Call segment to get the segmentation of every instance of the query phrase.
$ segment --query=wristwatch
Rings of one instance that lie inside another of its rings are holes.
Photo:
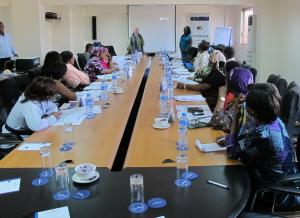
[[[219,97],[218,100],[224,102],[225,102],[225,97]]]

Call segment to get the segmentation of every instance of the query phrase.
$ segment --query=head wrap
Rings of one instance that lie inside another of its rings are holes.
[[[247,90],[248,85],[253,83],[253,77],[252,73],[248,69],[242,68],[236,68],[231,71],[228,79],[229,79],[228,83],[229,87],[240,93],[245,94],[247,94],[248,90],[248,88]]]
[[[97,57],[101,55],[103,53],[107,51],[108,51],[108,49],[104,47],[97,47],[93,49],[92,54],[93,56],[97,56]]]
[[[221,71],[219,66],[219,62],[223,62],[226,63],[226,59],[224,55],[221,51],[217,50],[214,50],[210,55],[209,60],[211,63],[216,64],[216,68],[220,71]]]

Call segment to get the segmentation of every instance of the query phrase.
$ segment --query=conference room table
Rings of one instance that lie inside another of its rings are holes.
[[[119,80],[119,84],[124,90],[124,94],[114,94],[110,93],[109,98],[109,105],[102,105],[102,114],[98,115],[93,120],[84,120],[82,124],[78,126],[73,126],[73,134],[75,145],[73,149],[69,152],[60,152],[59,149],[64,141],[64,126],[52,126],[51,128],[35,133],[25,140],[28,142],[41,142],[52,143],[51,148],[52,154],[51,156],[53,164],[57,164],[65,160],[73,160],[76,165],[81,163],[90,162],[94,163],[97,166],[111,168],[121,140],[137,94],[147,66],[149,59],[145,56],[137,67],[132,77],[126,81]],[[1,161],[0,168],[20,168],[41,167],[40,152],[32,151],[20,151],[15,149]]]
[[[243,210],[249,197],[250,191],[250,181],[246,170],[238,161],[228,159],[226,152],[201,153],[194,144],[197,138],[203,143],[209,143],[214,142],[216,137],[224,135],[221,131],[213,130],[208,127],[188,130],[188,146],[189,171],[195,172],[198,176],[189,188],[180,188],[175,185],[176,173],[176,163],[164,163],[166,159],[176,160],[176,142],[178,138],[178,119],[168,129],[160,130],[152,128],[153,121],[159,114],[159,103],[160,81],[163,71],[159,58],[153,58],[143,57],[131,79],[120,83],[126,93],[118,95],[110,94],[109,105],[102,106],[103,113],[90,120],[86,120],[79,126],[74,126],[75,147],[69,152],[60,152],[59,148],[63,142],[63,127],[55,126],[43,131],[35,133],[26,140],[26,142],[50,142],[52,153],[51,157],[54,165],[66,160],[72,160],[75,164],[70,164],[69,171],[70,179],[74,173],[74,167],[79,164],[88,162],[95,164],[100,175],[100,179],[89,184],[80,184],[70,181],[70,188],[72,192],[81,189],[88,189],[92,195],[86,200],[71,199],[63,201],[54,201],[51,195],[57,191],[55,176],[50,178],[49,184],[39,187],[34,187],[31,183],[39,174],[41,170],[41,163],[39,151],[20,151],[16,149],[0,161],[0,181],[18,177],[22,179],[19,192],[0,194],[0,218],[35,217],[36,212],[67,206],[72,217],[88,218],[107,217],[173,217],[177,218],[210,217],[235,217]],[[167,203],[166,207],[159,209],[148,209],[144,214],[133,214],[129,212],[130,196],[129,176],[137,173],[142,174],[144,178],[145,201],[155,197],[160,197],[165,199]],[[206,102],[174,102],[174,111],[177,105],[206,105]],[[191,95],[200,93],[191,91],[175,89],[173,95]],[[228,190],[207,183],[209,179],[228,186]]]
[[[159,130],[152,127],[155,118],[159,116],[160,110],[159,102],[160,88],[160,83],[163,70],[159,59],[154,59],[150,73],[147,82],[142,102],[138,114],[137,119],[131,139],[124,167],[134,167],[138,166],[147,167],[156,167],[175,166],[175,163],[162,163],[166,159],[175,160],[177,151],[176,148],[176,143],[178,139],[178,119],[167,129]],[[195,145],[195,140],[198,139],[203,143],[211,143],[215,142],[216,138],[225,134],[221,131],[213,130],[211,127],[204,128],[190,129],[188,132],[188,144],[189,148],[188,153],[189,165],[194,166],[227,165],[236,165],[241,163],[235,160],[231,160],[226,156],[226,152],[202,153]],[[174,89],[174,96],[179,95],[199,95],[201,92],[181,89]],[[207,105],[206,101],[198,102],[177,102],[175,100],[173,108],[176,115],[176,105]]]

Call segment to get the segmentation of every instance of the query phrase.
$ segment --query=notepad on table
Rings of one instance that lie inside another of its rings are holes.
[[[35,214],[35,218],[70,218],[70,215],[69,210],[67,206],[63,207],[53,209],[40,212],[38,212]]]
[[[10,193],[11,192],[15,192],[19,191],[20,187],[21,178],[13,178],[15,179],[11,179],[0,181],[0,194]]]
[[[205,98],[201,95],[181,95],[179,96],[174,96],[175,100],[178,101],[184,101],[182,102],[189,101],[204,101],[207,99]]]
[[[173,79],[177,82],[178,82],[190,85],[194,85],[198,84],[198,83],[188,78],[191,76],[187,75],[181,75],[180,77]]]
[[[198,140],[196,140],[195,143],[199,150],[205,153],[211,152],[224,151],[226,150],[226,147],[220,147],[217,143],[203,144]]]
[[[25,151],[39,151],[40,149],[41,148],[47,146],[51,146],[52,143],[24,143],[16,150]]]

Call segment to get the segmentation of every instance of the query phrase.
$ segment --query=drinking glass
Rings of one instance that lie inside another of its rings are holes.
[[[73,128],[72,123],[64,123],[64,142],[63,146],[73,146],[75,143],[73,137]]]
[[[135,174],[130,176],[130,187],[131,203],[129,207],[129,210],[134,213],[141,213],[145,212],[148,208],[146,204],[144,202],[144,193],[143,176],[140,174]]]
[[[69,178],[68,167],[66,163],[62,162],[55,167],[56,179],[58,192],[54,194],[61,200],[70,198]]]
[[[40,148],[41,163],[42,171],[39,176],[42,177],[49,177],[53,175],[54,174],[53,165],[51,159],[51,150],[49,146],[45,146]]]

